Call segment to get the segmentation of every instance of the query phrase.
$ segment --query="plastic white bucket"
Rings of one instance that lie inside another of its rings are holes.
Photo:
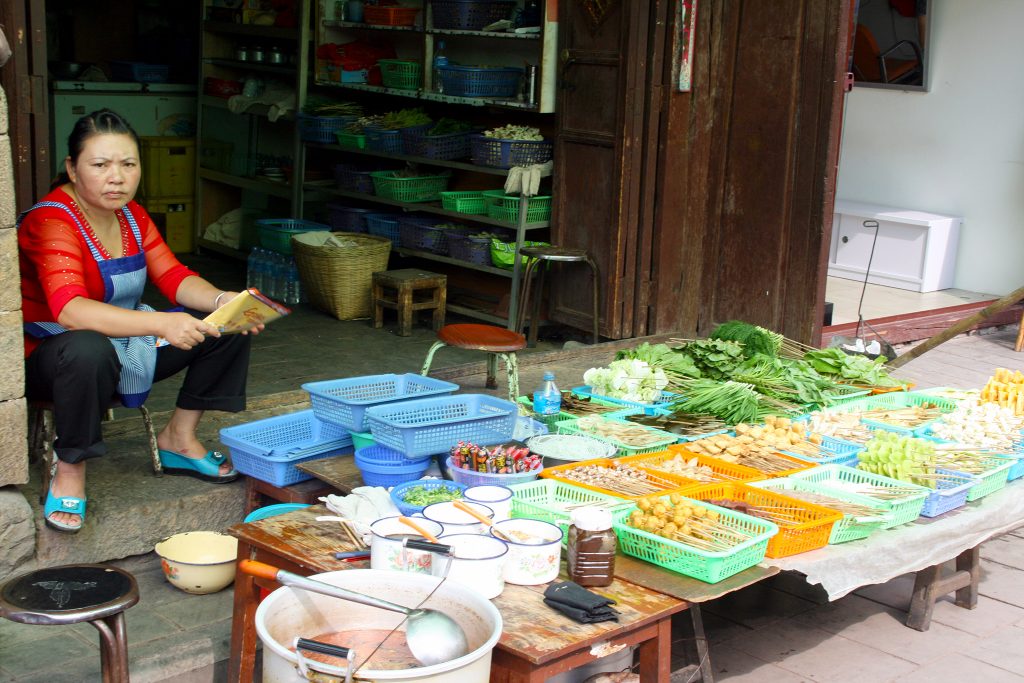
[[[257,633],[263,645],[263,683],[300,683],[305,680],[298,671],[296,654],[289,649],[296,636],[313,639],[321,634],[340,631],[395,628],[405,617],[399,613],[283,586],[269,595],[258,607],[255,617]],[[465,631],[470,649],[467,655],[441,664],[402,670],[379,670],[363,669],[357,672],[355,680],[429,683],[487,683],[490,675],[491,652],[502,632],[502,620],[499,612],[490,602],[469,588],[446,581],[422,607],[440,610],[456,621]],[[315,575],[313,579],[403,605],[416,606],[438,585],[438,579],[418,574],[367,569],[338,571]]]

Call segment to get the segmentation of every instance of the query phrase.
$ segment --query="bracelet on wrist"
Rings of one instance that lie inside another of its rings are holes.
[[[228,293],[225,291],[223,291],[219,293],[215,299],[215,309],[220,307],[220,299]]]

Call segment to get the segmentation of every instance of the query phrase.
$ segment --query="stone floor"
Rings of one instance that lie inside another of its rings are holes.
[[[981,599],[977,609],[969,612],[945,601],[937,606],[932,628],[924,634],[905,628],[900,611],[906,608],[912,581],[909,576],[862,589],[831,604],[797,576],[783,575],[704,606],[713,669],[719,681],[739,682],[858,681],[1024,681],[1024,530],[1019,530],[983,545]],[[152,553],[118,561],[139,579],[142,600],[127,613],[132,679],[137,682],[194,683],[225,680],[232,595],[230,589],[208,596],[189,596],[167,585]],[[19,682],[99,681],[99,659],[94,628],[87,625],[64,628],[23,626],[0,620],[0,680]],[[996,333],[959,337],[908,364],[902,374],[922,387],[942,385],[980,387],[995,367],[1024,368],[1024,356],[1011,351],[1016,330],[1008,328]],[[571,384],[587,366],[583,355],[560,363],[554,355],[539,353],[534,364],[524,363],[524,388],[535,382],[542,367],[553,367]],[[691,637],[685,612],[674,626],[674,681],[698,680],[682,656]],[[483,383],[480,367],[457,380],[470,387]]]

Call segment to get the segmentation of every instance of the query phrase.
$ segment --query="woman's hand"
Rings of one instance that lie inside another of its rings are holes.
[[[215,310],[221,307],[229,302],[238,295],[238,292],[224,290],[215,297]]]
[[[249,330],[245,330],[240,333],[244,335],[252,333],[250,334],[256,335],[265,329],[265,324],[261,323],[254,327]]]
[[[218,329],[187,313],[181,312],[159,314],[162,318],[162,331],[161,336],[174,347],[184,350],[190,350],[204,340],[206,335],[216,337],[221,336]]]

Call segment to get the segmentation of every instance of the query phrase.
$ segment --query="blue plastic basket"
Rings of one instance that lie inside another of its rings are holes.
[[[460,97],[494,97],[505,98],[518,96],[523,69],[516,67],[473,67],[454,65],[436,66],[440,77],[445,95]]]
[[[414,505],[407,503],[403,498],[404,494],[410,489],[419,486],[432,490],[444,487],[450,489],[454,489],[462,492],[469,487],[464,484],[447,480],[428,479],[409,481],[395,486],[390,493],[392,501],[403,515],[409,516],[422,511],[424,506]]]
[[[255,221],[260,241],[260,246],[287,255],[292,254],[291,237],[305,232],[322,231],[331,231],[330,226],[320,223],[300,219],[285,218],[281,219],[259,219]]]
[[[318,420],[311,409],[220,429],[220,441],[230,448],[232,463],[239,472],[277,486],[283,486],[311,479],[312,475],[297,469],[298,464],[352,452],[352,440],[348,431],[340,427]]]
[[[412,480],[419,479],[429,467],[431,460],[427,458],[412,460],[405,458],[403,453],[380,445],[375,445],[355,451],[354,461],[361,474],[365,485],[372,486],[390,487]]]
[[[366,138],[366,149],[383,153],[400,155],[408,153],[404,145],[404,141],[407,135],[424,132],[432,128],[434,124],[430,123],[399,129],[387,129],[375,126],[365,126],[364,131]]]
[[[301,139],[308,142],[331,143],[336,141],[336,133],[344,129],[358,119],[354,116],[315,116],[298,114],[298,122]]]
[[[400,214],[374,213],[366,215],[365,220],[369,234],[387,238],[392,242],[392,246],[397,246],[400,242],[400,229],[399,227],[401,216]]]
[[[373,195],[375,192],[371,172],[379,169],[361,167],[354,164],[337,164],[335,167],[335,179],[336,185],[339,190]]]
[[[434,28],[479,31],[489,24],[504,19],[508,19],[515,7],[515,0],[431,0]]]
[[[960,507],[966,503],[970,489],[979,483],[980,479],[971,475],[945,469],[937,468],[936,473],[950,475],[951,479],[937,480],[936,489],[931,492],[926,499],[920,516],[934,517]]]
[[[344,428],[350,431],[363,432],[367,430],[365,412],[370,406],[397,401],[455,392],[460,388],[457,384],[411,373],[402,375],[394,374],[372,375],[308,383],[301,386],[309,393],[313,411],[318,419]]]
[[[365,233],[367,231],[366,216],[372,212],[372,209],[368,209],[348,206],[336,203],[330,203],[327,205],[328,213],[328,221],[333,231]]]
[[[371,407],[366,411],[366,420],[375,439],[379,443],[401,451],[413,458],[446,452],[460,441],[480,443],[497,443],[512,436],[518,414],[516,406],[509,401],[482,394],[463,394],[452,396],[412,400]]]

